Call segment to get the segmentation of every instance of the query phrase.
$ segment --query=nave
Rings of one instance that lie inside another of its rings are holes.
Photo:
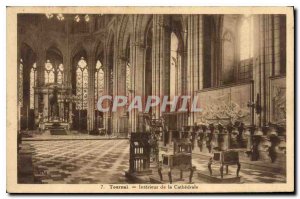
[[[124,175],[124,171],[128,170],[129,166],[129,149],[128,140],[123,139],[121,140],[116,139],[112,140],[97,140],[65,140],[61,141],[57,140],[45,141],[23,141],[23,150],[32,151],[33,176],[27,176],[19,180],[20,183],[31,183],[56,184],[112,184],[114,183],[119,184],[128,183],[128,181]],[[275,172],[265,171],[261,169],[243,168],[240,173],[243,178],[243,183],[285,183],[285,175]],[[208,173],[207,164],[208,157],[202,155],[195,151],[193,152],[193,165],[195,165],[197,169]],[[206,183],[198,178],[193,179],[195,183]],[[22,161],[21,166],[28,165],[26,158]],[[213,169],[218,170],[217,165]]]

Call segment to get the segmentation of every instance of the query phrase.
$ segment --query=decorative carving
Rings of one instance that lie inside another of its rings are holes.
[[[276,79],[271,79],[270,83],[271,85],[271,115],[270,113],[271,118],[270,118],[272,123],[280,124],[284,124],[285,126],[286,120],[286,89],[285,78],[278,78]]]
[[[247,103],[250,99],[249,85],[238,86],[237,87],[227,88],[215,90],[204,92],[198,93],[198,101],[203,111],[199,113],[198,118],[198,122],[203,124],[207,123],[211,123],[211,121],[217,121],[222,124],[226,126],[229,122],[233,124],[238,121],[246,124],[250,124],[250,111],[248,107],[247,108]]]

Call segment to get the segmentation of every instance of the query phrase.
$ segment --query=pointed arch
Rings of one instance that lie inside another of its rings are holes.
[[[141,44],[142,42],[145,46],[146,45],[147,35],[149,31],[150,28],[152,32],[153,22],[153,15],[138,15],[136,21],[136,28],[135,33],[141,40]]]
[[[105,47],[103,42],[101,41],[97,41],[93,51],[96,59],[97,59],[101,58],[101,62],[104,62],[104,53]]]
[[[87,55],[87,53],[88,51],[86,47],[83,43],[84,42],[79,42],[75,44],[72,49],[70,54],[71,62],[72,63],[74,57],[80,53],[84,52],[86,57]]]
[[[43,49],[44,47],[45,51],[51,50],[54,51],[58,54],[59,54],[59,56],[63,57],[63,53],[61,49],[63,49],[63,46],[60,44],[62,43],[53,38],[46,38],[49,40],[46,40],[44,46],[43,44]]]
[[[52,46],[48,48],[46,52],[46,59],[44,71],[44,80],[45,84],[56,83],[62,84],[64,80],[63,79],[64,66],[63,65],[63,55],[61,51],[55,46]]]
[[[130,29],[133,27],[132,18],[129,17],[131,16],[125,15],[124,15],[122,19],[122,20],[119,31],[118,38],[118,43],[119,49],[118,47],[119,55],[126,57],[125,56],[126,53],[128,42],[132,36],[131,37],[133,29]],[[130,48],[130,45],[129,46]]]

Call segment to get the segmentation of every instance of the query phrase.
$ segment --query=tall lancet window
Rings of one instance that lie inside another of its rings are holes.
[[[63,74],[64,68],[63,64],[60,64],[57,69],[57,83],[59,84],[63,84],[64,79],[64,75]]]
[[[178,75],[177,71],[178,67],[181,62],[181,57],[179,51],[179,40],[177,36],[173,31],[171,34],[171,38],[170,55],[170,98],[172,98],[176,95],[177,83],[177,75]]]
[[[98,60],[96,64],[95,81],[95,106],[96,104],[95,108],[97,109],[97,103],[99,99],[99,97],[103,95],[104,89],[104,73],[102,63]]]
[[[30,71],[30,109],[34,109],[34,87],[36,86],[37,76],[36,67],[36,63],[34,63]]]
[[[129,96],[130,96],[131,84],[131,66],[129,62],[127,62],[126,67],[126,95]]]
[[[235,40],[233,35],[230,31],[226,31],[223,36],[222,41],[223,39],[223,58],[222,73],[222,77],[221,77],[223,85],[224,84],[233,83],[234,79],[235,59]]]
[[[239,79],[242,80],[246,80],[251,78],[252,76],[252,72],[251,74],[253,63],[253,55],[254,47],[253,49],[254,39],[253,20],[253,16],[243,16],[241,19],[239,35],[241,36],[239,37],[240,43],[240,58],[239,75]]]
[[[82,56],[77,65],[76,76],[76,94],[77,98],[76,109],[79,110],[85,110],[87,109],[88,83],[88,70],[87,63],[83,57]]]
[[[19,107],[23,107],[23,61],[24,60],[20,59],[19,70],[19,79],[18,92],[19,100],[18,98],[19,106]]]
[[[246,17],[242,18],[240,30],[240,59],[243,60],[248,59],[253,57],[253,17],[249,16],[244,16]]]
[[[44,74],[45,78],[45,84],[54,83],[55,81],[55,77],[54,70],[55,70],[51,62],[49,61],[51,60],[47,60],[45,64],[45,70]]]

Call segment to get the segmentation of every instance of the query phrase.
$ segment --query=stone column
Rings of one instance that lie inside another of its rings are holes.
[[[116,79],[117,85],[117,91],[115,95],[116,96],[127,96],[126,91],[126,67],[127,61],[125,56],[125,52],[121,51],[119,54],[117,61],[117,71],[116,71],[118,78]],[[118,107],[116,111],[117,112],[112,113],[114,114],[114,120],[115,132],[119,134],[122,133],[123,133],[127,125],[128,127],[126,120],[127,120],[126,115],[126,106],[122,106],[124,107]]]
[[[110,95],[111,93],[109,92],[110,86],[110,71],[111,73],[109,66],[110,68],[108,61],[108,54],[107,54],[109,49],[107,47],[106,50],[104,52],[104,58],[103,63],[104,69],[103,67],[104,75],[104,95]],[[111,131],[110,126],[111,126],[110,124],[111,112],[109,111],[110,112],[105,112],[103,115],[104,124],[103,126],[107,131]],[[110,104],[107,100],[103,102],[103,104],[106,108]]]
[[[36,63],[37,69],[36,74],[37,72],[37,80],[36,84],[34,100],[35,100],[35,109],[34,113],[35,117],[38,117],[39,110],[42,110],[43,114],[43,118],[48,117],[48,110],[44,110],[46,105],[45,102],[45,100],[47,100],[47,104],[49,99],[43,99],[43,101],[40,101],[41,97],[40,99],[39,95],[45,96],[42,92],[42,89],[40,89],[44,84],[44,74],[46,58],[46,53],[44,49],[40,48],[40,49],[37,53],[37,58]],[[38,87],[38,91],[37,93],[37,89]],[[35,123],[37,124],[37,120]],[[46,116],[45,114],[46,112]],[[41,107],[42,106],[44,107]]]
[[[46,53],[44,49],[40,49],[37,53],[37,58],[36,62],[37,70],[37,86],[43,86],[44,84],[44,74],[46,58]]]
[[[187,79],[187,85],[188,91],[186,94],[191,96],[193,98],[196,90],[197,91],[203,89],[203,20],[202,15],[189,15],[188,18],[188,33],[187,64],[187,72],[188,70]],[[195,121],[195,113],[190,113],[189,116],[188,123],[189,125],[193,125]],[[192,102],[192,100],[191,99],[190,102],[190,106]]]
[[[49,105],[48,107],[49,103],[49,92],[50,92],[48,88],[46,89],[48,90],[44,90],[44,88],[42,92],[43,94],[43,104],[44,102],[43,112],[44,122],[45,120],[48,121],[49,117]]]
[[[152,94],[156,96],[162,97],[165,95],[169,96],[170,84],[169,86],[170,66],[170,37],[171,31],[169,21],[169,16],[165,15],[153,15],[153,26],[152,61]],[[154,116],[157,118],[161,116],[161,111],[159,106],[155,106],[157,107],[153,110]]]
[[[274,15],[274,30],[273,34],[274,40],[274,70],[273,75],[276,76],[280,75],[281,69],[281,65],[280,67],[281,61],[281,44],[280,46],[281,40],[281,36],[280,32],[281,28],[280,19],[280,15]]]
[[[213,86],[220,86],[222,83],[222,67],[221,67],[223,63],[222,62],[222,37],[223,19],[223,15],[216,15],[215,17],[214,15],[215,25],[216,37],[214,43],[215,41],[214,48],[214,56],[213,54],[215,73],[215,79],[212,81],[216,84]]]
[[[95,57],[92,52],[90,54],[88,57],[88,94],[87,113],[87,128],[88,132],[93,131],[95,128],[95,68],[96,62]]]
[[[38,125],[39,120],[38,122],[39,109],[39,102],[40,104],[39,99],[39,93],[37,92],[37,88],[35,85],[34,90],[34,120],[35,120],[34,124],[36,128]]]
[[[66,85],[66,87],[71,88],[72,84],[71,82],[72,68],[75,66],[72,66],[72,63],[71,50],[69,46],[70,34],[71,28],[71,20],[67,20],[66,23],[66,32],[67,36],[66,39],[66,43],[67,47],[65,51],[66,54],[63,55],[64,74],[64,85]]]
[[[258,35],[256,40],[254,40],[254,54],[253,61],[253,75],[252,73],[253,79],[253,92],[251,96],[251,100],[255,103],[257,93],[260,93],[261,83],[261,78],[260,80],[261,72],[261,64],[263,60],[262,58],[263,50],[262,46],[263,42],[263,29],[262,31],[263,26],[262,21],[263,23],[262,16],[263,15],[256,15],[253,20],[254,24],[254,35]],[[250,110],[253,114],[253,120],[254,118],[253,124],[257,126],[260,124],[260,115],[256,115],[255,111]]]
[[[69,116],[68,121],[70,124],[70,128],[73,128],[73,109],[72,111],[73,105],[72,107],[73,102],[71,101],[69,104],[69,113],[68,118]]]
[[[113,91],[112,96],[113,98],[118,95],[119,79],[120,72],[119,74],[118,70],[119,72],[119,57],[117,45],[118,45],[117,40],[118,42],[117,37],[114,38],[113,55]],[[119,127],[119,123],[118,114],[117,112],[111,112],[111,123],[112,135],[116,135],[118,131]]]
[[[134,48],[133,50],[134,54],[132,55],[135,63],[133,70],[134,78],[131,80],[133,80],[134,90],[132,97],[133,98],[136,96],[141,96],[142,98],[143,108],[145,108],[144,106],[146,102],[147,98],[145,91],[145,78],[148,74],[146,72],[146,60],[145,62],[146,56],[146,49],[144,45],[141,43],[137,42],[134,44]],[[133,132],[137,130],[138,126],[138,121],[139,113],[137,109],[135,109],[132,113],[131,122],[133,122],[132,128]],[[152,70],[152,74],[153,76],[153,72]],[[143,129],[138,129],[141,130]]]
[[[255,26],[254,27],[258,29],[258,42],[255,43],[255,52],[257,51],[259,52],[254,54],[254,66],[253,70],[254,88],[254,94],[253,98],[255,102],[257,98],[258,93],[260,97],[259,102],[262,108],[261,114],[255,114],[255,124],[258,126],[262,126],[266,125],[270,120],[270,99],[271,101],[269,86],[269,77],[274,75],[278,75],[280,71],[280,48],[278,47],[280,42],[277,29],[280,24],[276,22],[279,20],[276,15],[260,15],[254,18],[254,22]]]
[[[143,92],[145,78],[144,70],[145,68],[143,67],[145,58],[144,55],[144,49],[143,44],[139,43],[139,39],[134,33],[132,37],[131,47],[130,51],[131,75],[131,99],[132,101],[135,96],[141,96],[143,101],[143,96],[145,96]],[[129,122],[130,126],[129,127],[129,132],[137,132],[138,130],[138,125],[137,123],[138,119],[138,115],[139,113],[137,109],[133,109],[133,110],[129,112]]]

